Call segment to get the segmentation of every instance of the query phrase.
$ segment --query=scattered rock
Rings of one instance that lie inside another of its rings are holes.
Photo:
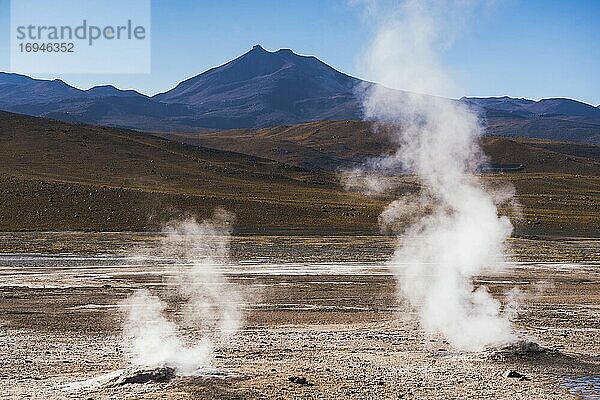
[[[302,385],[312,386],[312,382],[311,384],[305,377],[301,377],[292,376],[288,377],[288,379],[290,382]]]
[[[504,373],[504,377],[507,378],[515,378],[520,380],[521,381],[526,381],[530,380],[529,378],[522,374],[514,370],[508,370]]]
[[[519,341],[499,348],[492,348],[488,349],[488,358],[493,360],[500,361],[517,358],[533,358],[548,353],[557,352],[543,347],[534,342],[528,341]]]
[[[164,367],[160,367],[149,370],[139,370],[135,371],[130,374],[125,374],[119,378],[115,384],[117,386],[128,384],[141,384],[151,382],[167,382],[175,377],[175,369],[171,367],[165,366]]]

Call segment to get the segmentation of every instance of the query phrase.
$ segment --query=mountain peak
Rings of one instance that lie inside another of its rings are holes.
[[[107,85],[98,85],[91,88],[85,91],[88,96],[97,97],[105,97],[112,96],[125,97],[134,96],[143,97],[145,96],[133,90],[122,90],[115,87],[116,86],[105,84]]]
[[[259,44],[257,44],[252,47],[252,50],[245,54],[265,55],[269,55],[290,56],[305,57],[314,58],[311,56],[302,56],[296,53],[290,48],[282,48],[275,51],[269,51],[264,48]]]
[[[251,50],[231,61],[183,81],[170,91],[156,95],[153,99],[166,103],[186,105],[203,109],[212,124],[224,124],[228,127],[242,127],[275,125],[284,123],[333,118],[346,119],[360,115],[360,105],[354,94],[355,87],[361,82],[357,79],[342,73],[312,56],[298,55],[288,48],[271,51],[266,50],[257,44]],[[323,104],[336,101],[336,107],[332,110],[323,109]],[[220,106],[227,103],[227,107]]]

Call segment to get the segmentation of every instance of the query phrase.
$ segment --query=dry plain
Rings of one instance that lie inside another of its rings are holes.
[[[234,236],[230,261],[220,267],[232,288],[246,293],[241,330],[228,342],[218,343],[211,368],[195,376],[177,377],[167,382],[117,385],[111,379],[129,366],[124,356],[121,329],[124,309],[118,304],[135,289],[145,287],[162,297],[170,290],[168,277],[173,264],[167,259],[137,257],[141,249],[152,249],[161,238],[156,234],[122,233],[2,233],[0,309],[1,398],[138,398],[277,399],[290,398],[423,399],[429,398],[598,399],[600,393],[600,243],[597,239],[511,240],[512,260],[501,275],[476,277],[475,285],[486,284],[499,299],[514,286],[523,291],[514,323],[521,339],[538,343],[542,348],[530,351],[488,349],[480,352],[458,352],[440,337],[423,333],[412,310],[397,297],[393,268],[386,264],[395,246],[395,238],[380,236]],[[168,318],[177,318],[179,305],[169,302]],[[524,375],[526,379],[506,377],[508,369]],[[305,377],[308,384],[292,383],[290,376]],[[190,328],[185,333],[188,339],[203,334]]]

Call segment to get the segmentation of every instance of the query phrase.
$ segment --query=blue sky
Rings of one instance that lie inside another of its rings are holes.
[[[64,75],[56,76],[77,87],[86,88],[99,84],[112,84],[124,89],[132,88],[147,94],[154,94],[169,89],[182,80],[239,56],[258,43],[268,50],[290,48],[301,54],[314,55],[341,71],[366,79],[370,76],[360,76],[359,61],[375,29],[364,15],[364,9],[351,1],[343,0],[206,1],[180,0],[152,0],[152,73],[136,75]],[[457,36],[452,46],[441,55],[442,61],[457,81],[460,91],[454,97],[506,95],[536,99],[550,97],[569,97],[596,105],[600,105],[600,1],[592,0],[559,1],[547,0],[494,0],[493,5],[469,20]],[[9,0],[0,0],[0,71],[9,70]]]

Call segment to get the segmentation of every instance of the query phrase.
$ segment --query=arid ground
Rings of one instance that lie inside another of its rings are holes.
[[[2,233],[1,237],[0,274],[0,316],[1,398],[67,398],[276,399],[291,398],[314,399],[447,399],[458,398],[563,399],[573,398],[596,399],[600,397],[600,246],[598,239],[511,240],[512,261],[501,276],[480,276],[474,284],[485,284],[499,297],[515,286],[524,292],[514,323],[521,339],[538,343],[542,348],[535,351],[488,350],[471,353],[455,351],[440,337],[423,333],[413,312],[396,296],[396,280],[387,262],[393,251],[395,238],[378,236],[332,236],[328,237],[238,236],[232,240],[232,262],[221,267],[233,285],[245,294],[243,327],[231,341],[218,344],[212,369],[196,377],[177,377],[168,382],[116,385],[110,380],[128,366],[121,337],[123,307],[118,304],[134,290],[143,286],[162,296],[168,291],[169,262],[159,259],[134,256],[156,245],[159,235],[129,233]],[[177,316],[178,304],[169,304],[168,316]],[[289,381],[291,376],[306,378],[308,385]],[[514,371],[525,377],[506,377],[507,371]],[[193,337],[201,333],[189,329],[185,334]]]

